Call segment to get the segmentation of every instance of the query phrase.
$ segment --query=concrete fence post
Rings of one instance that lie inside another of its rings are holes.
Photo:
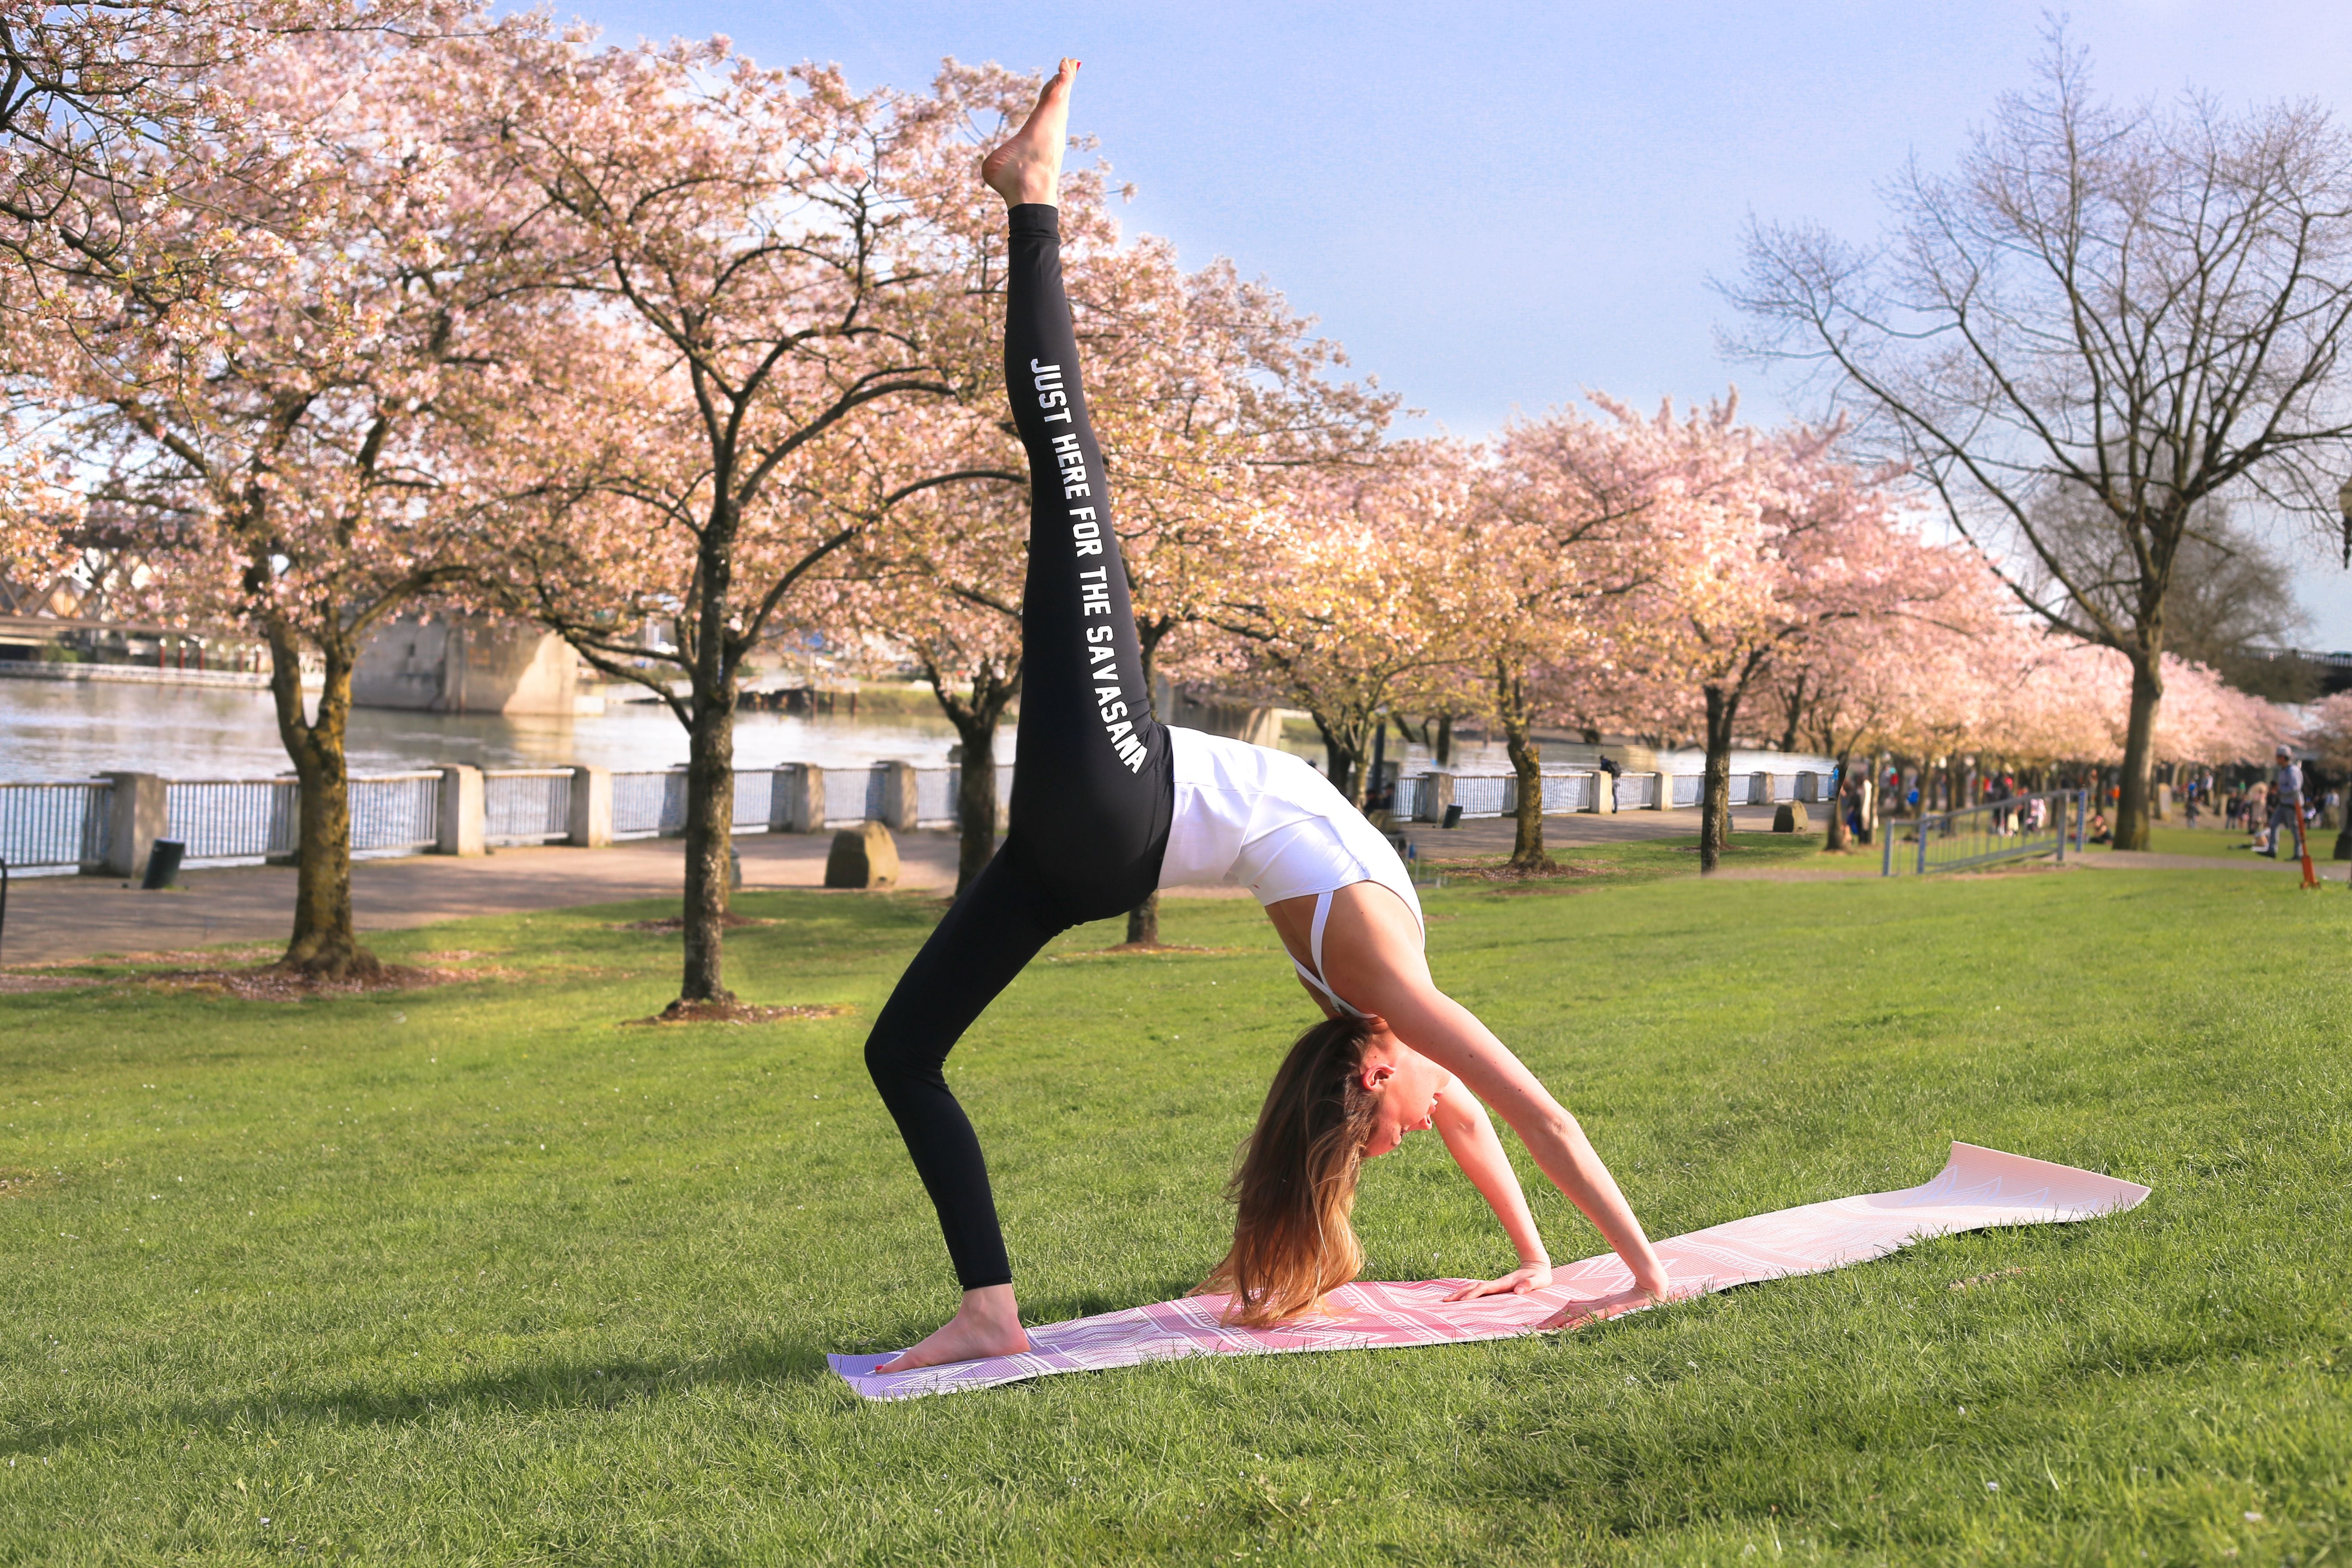
[[[1768,773],[1759,771],[1750,775],[1750,786],[1746,805],[1769,805],[1774,804],[1774,792],[1772,776]]]
[[[1655,788],[1650,809],[1664,811],[1673,809],[1674,785],[1675,775],[1661,769],[1654,776],[1656,782]]]
[[[1812,771],[1801,771],[1797,774],[1794,798],[1796,802],[1808,804],[1819,802],[1822,797],[1820,791],[1820,782],[1822,775]]]
[[[168,808],[165,780],[159,774],[137,772],[111,772],[99,775],[111,782],[107,858],[98,869],[108,875],[133,878],[142,875],[155,839],[166,833]]]
[[[884,771],[880,821],[895,832],[913,831],[916,825],[919,798],[917,771],[910,763],[890,762],[880,764]]]
[[[571,769],[572,778],[565,843],[584,848],[610,847],[614,840],[613,778],[609,769],[588,765],[575,765]]]
[[[1615,779],[1605,771],[1596,771],[1590,775],[1591,784],[1587,811],[1600,814],[1612,814],[1616,811],[1615,795]]]
[[[824,831],[828,812],[824,769],[816,765],[792,763],[778,767],[772,801],[771,831],[815,834]]]
[[[1454,804],[1454,788],[1455,775],[1449,772],[1433,772],[1425,775],[1420,793],[1417,815],[1419,820],[1442,824],[1448,809]]]
[[[479,768],[462,764],[446,764],[436,768],[442,779],[434,854],[478,858],[486,853],[486,802],[483,775]]]

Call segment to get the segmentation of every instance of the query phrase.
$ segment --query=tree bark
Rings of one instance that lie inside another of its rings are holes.
[[[960,829],[959,868],[956,892],[959,896],[981,873],[995,852],[998,829],[997,766],[993,754],[993,740],[1004,706],[998,702],[969,711],[956,720],[962,752],[959,776],[958,812]]]
[[[2161,681],[2153,654],[2145,658],[2134,658],[2130,710],[2116,816],[2113,826],[2113,847],[2119,850],[2145,850],[2152,840],[2149,819],[2152,744],[2162,696]]]
[[[1507,752],[1517,783],[1514,851],[1507,868],[1522,872],[1538,872],[1549,869],[1554,866],[1544,846],[1540,750],[1526,723],[1507,719],[1503,724]]]
[[[299,642],[289,627],[273,623],[266,627],[273,661],[271,689],[280,737],[297,774],[299,803],[295,921],[282,964],[329,980],[373,980],[383,973],[379,961],[356,941],[351,886],[351,805],[346,736],[354,651],[341,638],[324,647],[324,679],[315,719],[306,719],[301,687]]]
[[[1717,871],[1730,832],[1728,760],[1739,695],[1712,684],[1704,689],[1706,707],[1706,750],[1701,803],[1700,868],[1703,876]]]
[[[723,982],[723,931],[730,900],[729,873],[733,790],[732,747],[736,689],[730,661],[721,665],[707,689],[698,690],[690,731],[685,833],[684,962],[678,1002],[726,1004],[735,999]],[[724,636],[719,626],[706,622],[709,636]]]
[[[1128,913],[1125,942],[1129,946],[1160,946],[1159,892],[1156,889]],[[1149,636],[1139,638],[1140,652],[1140,671],[1145,700],[1152,709],[1157,721],[1154,662],[1157,644],[1171,623],[1155,622]]]
[[[1310,710],[1310,715],[1326,747],[1328,777],[1335,788],[1353,805],[1360,808],[1363,803],[1362,745],[1360,735],[1351,741],[1339,726],[1329,721],[1325,714]]]
[[[1853,785],[1850,757],[1842,753],[1835,758],[1837,785],[1829,803],[1829,822],[1825,831],[1823,853],[1842,853],[1849,847],[1849,835],[1845,816],[1846,795]]]

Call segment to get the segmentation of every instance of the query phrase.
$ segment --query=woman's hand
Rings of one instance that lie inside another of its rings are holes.
[[[1502,1293],[1525,1294],[1546,1288],[1552,1282],[1553,1273],[1551,1266],[1547,1263],[1528,1264],[1499,1279],[1466,1285],[1443,1299],[1447,1302],[1458,1302]]]

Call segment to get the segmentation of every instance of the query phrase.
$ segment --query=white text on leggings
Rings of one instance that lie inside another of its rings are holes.
[[[1043,364],[1034,358],[1031,366],[1040,407],[1046,411],[1042,417],[1046,422],[1071,423],[1072,416],[1062,384],[1062,376],[1059,364]]]
[[[1147,755],[1146,749],[1133,734],[1134,724],[1125,717],[1129,711],[1122,698],[1122,689],[1116,661],[1114,625],[1088,626],[1085,633],[1100,716],[1119,759],[1133,772],[1139,773]],[[1107,567],[1095,567],[1079,572],[1084,615],[1110,615]]]

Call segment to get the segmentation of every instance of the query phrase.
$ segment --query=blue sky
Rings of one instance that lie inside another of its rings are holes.
[[[723,32],[761,62],[837,61],[856,84],[920,85],[945,55],[1038,69],[1066,52],[1086,60],[1073,128],[1097,135],[1118,176],[1140,187],[1127,222],[1174,239],[1189,265],[1223,254],[1274,280],[1367,371],[1444,427],[1469,436],[1597,387],[1638,401],[1706,399],[1738,380],[1747,410],[1763,418],[1806,412],[1801,394],[1717,355],[1717,329],[1733,323],[1707,280],[1736,271],[1746,217],[1809,218],[1864,238],[1879,225],[1878,186],[1910,155],[1944,167],[2001,90],[2028,84],[2049,11],[2014,0],[1505,5],[1288,4],[1014,5],[895,0],[591,0],[576,8],[615,40]],[[2352,5],[2305,0],[2106,0],[2066,11],[2103,86],[2129,99],[2199,87],[2235,105],[2287,96],[2352,108]],[[2315,552],[2298,561],[2318,645],[2352,647],[2352,580]]]

